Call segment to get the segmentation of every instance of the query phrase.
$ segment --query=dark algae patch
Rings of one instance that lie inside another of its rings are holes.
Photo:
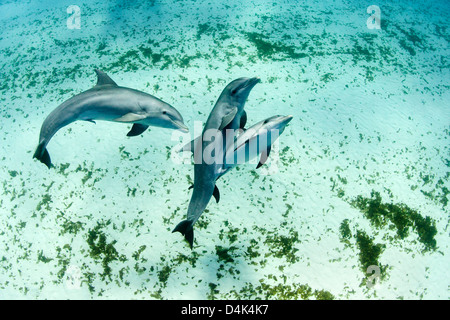
[[[216,246],[216,251],[217,259],[219,266],[217,269],[216,276],[218,280],[225,276],[230,276],[237,279],[240,272],[235,266],[237,262],[236,262],[235,258],[238,256],[235,252],[238,248],[234,246],[228,247]]]
[[[101,261],[103,269],[103,273],[100,275],[103,281],[107,276],[111,281],[111,276],[112,270],[109,264],[114,261],[119,260],[123,260],[127,258],[119,255],[118,251],[114,247],[116,240],[108,243],[105,233],[101,230],[111,222],[108,221],[104,223],[99,223],[92,229],[88,231],[87,236],[87,243],[89,246],[90,252],[90,256],[95,260]]]
[[[380,270],[381,279],[383,279],[384,274],[385,276],[386,266],[381,265],[378,260],[385,246],[381,244],[375,244],[374,239],[369,236],[364,232],[358,230],[356,234],[356,241],[359,251],[359,259],[362,272],[366,274],[370,266],[377,266]]]
[[[38,251],[38,256],[37,261],[39,262],[48,263],[54,259],[46,257],[43,253],[43,251],[42,249],[39,253]]]
[[[342,221],[342,222],[339,229],[340,233],[340,238],[341,242],[343,242],[347,244],[349,244],[349,242],[352,237],[352,235],[348,219],[346,219]]]
[[[370,279],[376,276],[371,271],[377,270],[376,278],[382,281],[386,278],[389,265],[382,265],[379,260],[387,246],[385,242],[387,239],[404,241],[412,233],[416,233],[418,240],[423,246],[422,253],[436,250],[437,248],[435,237],[437,233],[436,224],[434,220],[428,216],[423,216],[417,211],[402,203],[398,204],[390,202],[384,202],[379,192],[372,190],[370,197],[365,197],[361,195],[350,201],[351,205],[361,211],[375,229],[373,233],[368,232],[359,228],[357,223],[353,223],[348,219],[344,219],[339,226],[339,234],[340,242],[344,244],[347,248],[351,248],[356,251],[358,258],[360,269],[366,277],[362,280],[362,285],[369,284]],[[396,233],[392,236],[382,236],[383,232],[388,230]],[[407,252],[411,249],[405,248]],[[380,230],[382,233],[380,238]],[[394,245],[399,243],[394,242]]]
[[[374,238],[367,234],[365,231],[357,229],[352,231],[348,218],[341,222],[339,230],[340,236],[340,241],[349,247],[357,249],[359,263],[359,267],[363,274],[370,275],[371,268],[377,268],[379,272],[379,279],[382,280],[386,277],[387,266],[380,264],[379,259],[386,246],[383,244],[375,243]],[[362,284],[367,284],[368,277],[364,278]]]
[[[396,230],[397,236],[400,239],[405,239],[412,230],[418,234],[418,239],[424,246],[424,251],[436,250],[437,244],[435,238],[434,238],[437,233],[436,225],[435,221],[428,216],[424,217],[415,210],[410,208],[404,204],[387,203],[383,202],[380,193],[372,190],[370,199],[359,195],[355,200],[351,201],[351,204],[363,212],[366,218],[370,220],[371,224],[377,228],[382,228],[387,226]]]
[[[41,211],[43,208],[48,211],[51,209],[50,205],[52,202],[51,196],[49,194],[45,194],[42,198],[42,200],[37,204],[36,211]]]
[[[264,243],[268,246],[270,250],[270,254],[267,254],[267,256],[272,255],[277,258],[285,258],[287,262],[292,263],[299,262],[299,257],[295,254],[298,250],[294,245],[299,242],[299,236],[297,231],[291,229],[290,236],[281,235],[277,234],[270,234],[266,239]]]
[[[234,250],[237,248],[235,247],[227,248],[220,246],[216,246],[216,253],[219,261],[226,263],[233,263],[234,261],[233,257],[231,256],[229,252]]]
[[[304,53],[297,53],[294,46],[287,45],[280,42],[273,42],[269,41],[265,35],[259,33],[253,32],[247,32],[246,35],[247,39],[256,47],[257,51],[258,58],[269,58],[273,59],[273,55],[277,54],[281,54],[289,58],[293,59],[297,59],[307,57],[308,55]]]
[[[298,299],[306,300],[310,299],[323,300],[333,300],[335,297],[330,292],[323,290],[313,290],[308,284],[292,284],[292,285],[281,283],[275,285],[271,285],[261,281],[260,285],[256,286],[249,284],[242,288],[238,297],[241,299],[254,299],[277,300],[300,300]]]
[[[167,286],[167,282],[169,278],[172,271],[172,268],[168,265],[166,265],[162,267],[162,269],[158,271],[158,278],[163,287],[165,287]]]
[[[66,218],[62,215],[58,216],[60,217],[62,221],[60,224],[60,225],[62,229],[60,232],[60,235],[63,235],[67,233],[75,235],[82,230],[83,230],[83,223],[79,221],[74,222]]]

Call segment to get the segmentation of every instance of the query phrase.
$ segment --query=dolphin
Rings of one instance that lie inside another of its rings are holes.
[[[199,218],[213,195],[218,203],[220,197],[218,189],[215,184],[217,177],[221,175],[223,168],[222,158],[218,154],[219,161],[207,161],[203,155],[205,150],[219,146],[220,152],[224,153],[226,147],[234,142],[234,140],[224,141],[225,133],[228,130],[237,130],[244,127],[246,123],[246,114],[244,110],[244,106],[250,92],[256,84],[260,82],[260,78],[244,78],[236,79],[229,83],[223,90],[211,112],[206,122],[201,135],[183,148],[182,151],[190,151],[194,153],[194,176],[193,193],[189,205],[187,215],[187,219],[182,221],[176,226],[172,232],[180,232],[188,242],[192,250],[194,237],[193,226]],[[221,139],[208,139],[206,136],[211,134],[211,132]]]
[[[134,124],[133,125],[127,136],[137,136],[144,132],[149,126],[153,126],[180,130],[188,133],[188,128],[184,123],[181,115],[175,108],[163,101],[149,94],[133,89],[119,86],[105,73],[96,69],[97,79],[97,84],[92,88],[79,94],[74,96],[63,103],[50,113],[44,121],[41,128],[38,146],[33,157],[39,160],[50,168],[52,167],[50,156],[46,148],[50,140],[59,129],[75,121],[80,120],[89,121],[95,123],[95,120],[102,120]]]
[[[235,143],[228,147],[224,156],[224,163],[222,172],[220,176],[222,176],[230,170],[238,165],[249,161],[256,157],[260,156],[260,159],[256,168],[257,169],[263,165],[267,160],[273,144],[283,132],[288,123],[292,120],[293,116],[291,115],[285,116],[277,115],[268,118],[257,123],[243,132],[236,138]]]
[[[243,77],[234,80],[227,85],[223,90],[217,101],[206,122],[202,135],[201,135],[184,146],[180,151],[189,151],[193,152],[195,157],[196,144],[203,138],[203,133],[210,129],[219,129],[217,130],[245,128],[247,117],[244,107],[245,103],[252,88],[261,81],[258,77],[250,78]],[[229,141],[227,146],[233,141]]]

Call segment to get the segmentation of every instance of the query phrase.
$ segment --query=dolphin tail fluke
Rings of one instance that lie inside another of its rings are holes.
[[[190,247],[192,250],[194,237],[193,225],[191,220],[183,220],[178,224],[172,232],[179,232],[183,235],[188,242],[190,246]]]
[[[46,148],[45,142],[41,142],[38,146],[35,153],[33,157],[37,159],[46,165],[49,169],[52,167],[51,160],[50,156]]]

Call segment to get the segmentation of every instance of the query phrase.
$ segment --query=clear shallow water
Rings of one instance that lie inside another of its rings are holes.
[[[449,138],[450,132],[449,93],[449,7],[444,1],[405,2],[316,1],[287,1],[219,2],[197,1],[75,2],[1,1],[0,8],[1,163],[0,228],[0,298],[73,298],[196,299],[226,298],[309,299],[324,298],[347,299],[448,299],[449,233]],[[154,94],[179,109],[192,133],[195,121],[205,121],[217,97],[228,82],[240,76],[258,76],[263,81],[252,90],[246,105],[249,125],[276,114],[291,114],[295,116],[280,138],[279,151],[264,168],[256,170],[254,165],[242,165],[219,180],[220,204],[211,201],[196,227],[196,240],[192,252],[179,234],[171,234],[173,227],[184,218],[191,194],[192,165],[172,163],[170,149],[178,144],[171,130],[152,128],[139,137],[127,138],[128,125],[100,121],[96,124],[77,122],[59,131],[48,146],[55,168],[50,170],[33,158],[41,125],[47,114],[68,98],[95,85],[95,67],[106,71],[118,84]],[[367,6],[375,4],[381,9],[381,29],[367,29]],[[67,7],[76,3],[80,9],[80,29],[69,29]]]

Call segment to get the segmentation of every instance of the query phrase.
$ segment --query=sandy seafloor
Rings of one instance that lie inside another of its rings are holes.
[[[450,159],[449,28],[450,8],[445,1],[204,1],[0,1],[0,160],[0,299],[449,299],[449,219]],[[95,85],[95,67],[106,71],[118,84],[154,94],[179,110],[193,134],[194,121],[205,121],[225,84],[240,76],[258,76],[263,81],[252,90],[246,105],[249,125],[275,114],[294,114],[268,164],[255,171],[255,164],[241,165],[216,182],[222,195],[219,204],[212,200],[196,226],[194,247],[191,251],[181,235],[170,231],[185,217],[192,190],[187,190],[193,178],[193,165],[171,162],[171,149],[179,143],[168,129],[152,128],[139,137],[125,137],[130,125],[107,122],[76,122],[58,132],[48,146],[55,168],[51,169],[31,158],[37,145],[40,127],[47,114],[68,98]],[[381,206],[399,209],[408,222],[401,237],[393,217],[370,218],[367,207]],[[366,25],[368,5],[376,4],[381,8],[381,30],[369,30]],[[81,30],[67,29],[67,6],[74,4],[81,8]],[[368,265],[376,265],[382,273],[374,278],[366,273]],[[427,222],[421,228],[413,218]]]

